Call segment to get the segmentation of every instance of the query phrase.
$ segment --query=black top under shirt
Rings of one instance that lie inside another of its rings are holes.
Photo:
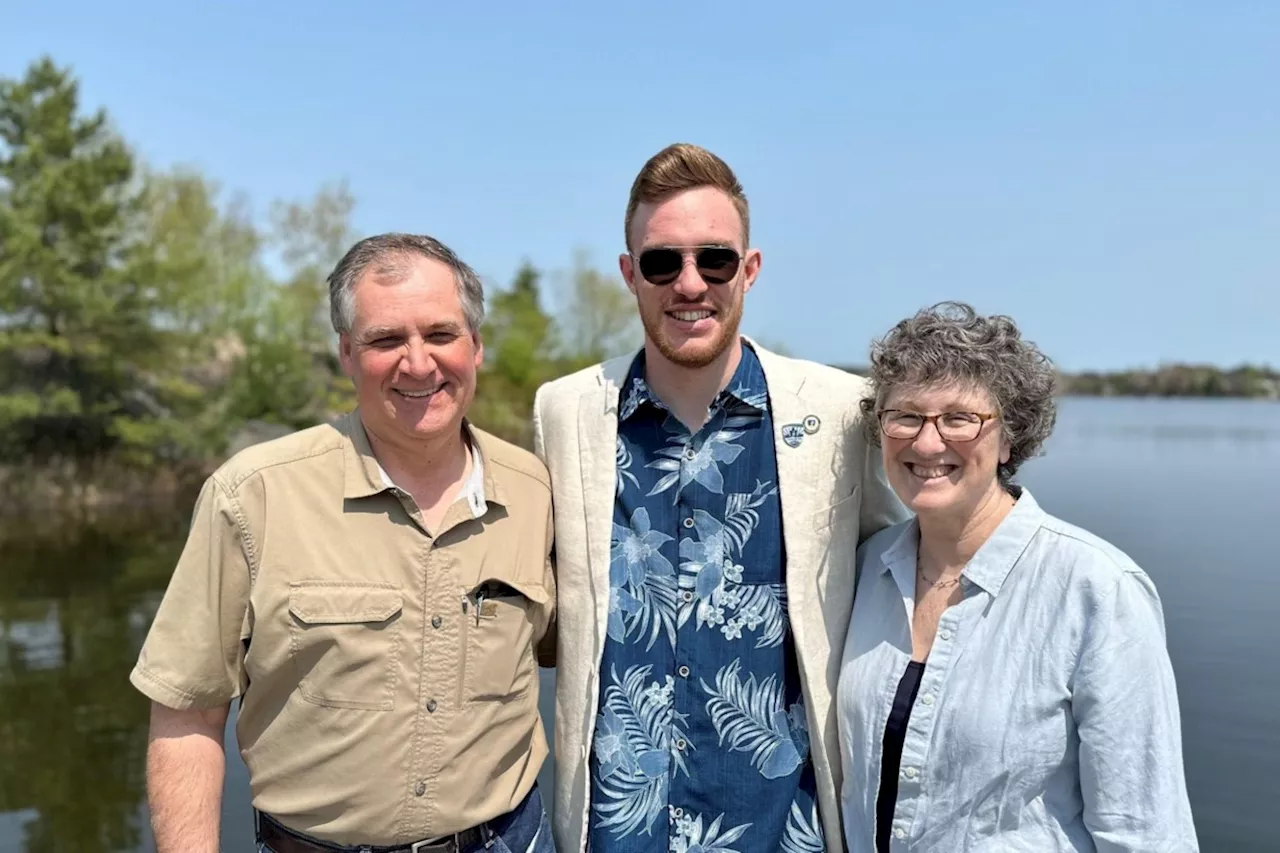
[[[882,763],[881,778],[876,807],[876,853],[888,853],[890,846],[890,831],[896,804],[901,757],[911,708],[915,700],[925,667],[925,662],[911,660],[899,683],[890,714],[885,729],[882,745]]]

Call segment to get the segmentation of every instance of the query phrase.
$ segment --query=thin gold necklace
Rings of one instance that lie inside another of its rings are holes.
[[[957,575],[954,579],[948,580],[932,580],[925,574],[922,568],[918,561],[917,566],[917,575],[921,578],[931,587],[939,589],[955,586],[959,584],[961,580],[961,576]]]

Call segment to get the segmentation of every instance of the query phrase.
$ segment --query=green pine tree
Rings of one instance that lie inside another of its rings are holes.
[[[154,443],[167,415],[162,386],[148,388],[141,375],[165,365],[170,333],[153,323],[163,292],[137,277],[136,255],[141,196],[132,153],[110,128],[106,112],[80,116],[78,86],[71,74],[45,57],[32,65],[22,80],[0,80],[0,390],[0,458],[90,464],[110,451]]]

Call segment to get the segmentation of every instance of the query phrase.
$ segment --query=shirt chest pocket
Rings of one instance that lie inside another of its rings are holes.
[[[395,677],[401,644],[402,591],[391,584],[303,581],[289,584],[290,656],[297,671],[299,692],[306,701],[329,707],[389,712],[394,706]]]
[[[515,699],[525,694],[536,677],[535,638],[545,630],[545,606],[551,597],[540,584],[522,580],[486,578],[468,593],[464,624],[463,701],[474,702]]]

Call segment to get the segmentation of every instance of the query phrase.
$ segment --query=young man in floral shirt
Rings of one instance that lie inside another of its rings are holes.
[[[633,184],[625,222],[627,250],[620,258],[621,273],[635,297],[646,335],[640,351],[565,377],[540,388],[535,405],[536,449],[552,473],[559,613],[555,837],[562,853],[591,849],[595,853],[822,851],[841,848],[838,799],[841,782],[833,694],[852,601],[856,545],[905,514],[859,429],[863,380],[847,372],[770,353],[738,332],[745,296],[761,271],[761,251],[750,247],[748,205],[740,183],[723,160],[703,148],[673,144],[648,161]]]

